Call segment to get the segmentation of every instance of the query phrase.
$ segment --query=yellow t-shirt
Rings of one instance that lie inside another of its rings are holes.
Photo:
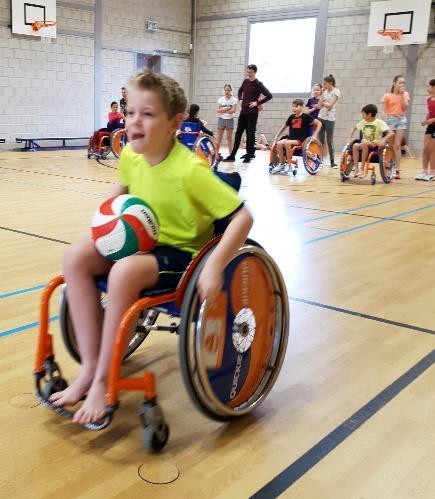
[[[361,120],[355,127],[362,132],[362,137],[364,141],[371,142],[380,142],[382,139],[382,134],[389,129],[388,125],[381,119],[376,119],[371,122],[365,120]]]
[[[157,165],[151,166],[142,155],[134,153],[129,143],[120,155],[118,175],[121,184],[128,188],[128,193],[139,197],[148,203],[157,215],[160,229],[158,244],[171,246],[192,253],[198,252],[213,236],[213,221],[224,218],[234,212],[242,203],[236,191],[220,180],[198,156],[176,141],[167,158]]]

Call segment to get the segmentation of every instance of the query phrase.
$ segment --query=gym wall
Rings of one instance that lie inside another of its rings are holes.
[[[0,138],[6,138],[5,148],[16,148],[15,137],[80,136],[90,135],[94,129],[105,126],[111,101],[120,99],[120,88],[127,83],[128,77],[136,72],[136,58],[138,53],[161,55],[161,67],[163,71],[177,79],[188,92],[190,77],[190,57],[189,52],[191,21],[191,0],[123,0],[89,0],[57,1],[57,38],[50,44],[43,44],[38,38],[11,34],[11,0],[0,0],[0,91],[1,95]],[[150,32],[145,27],[148,19],[158,21],[158,32]],[[95,100],[94,89],[95,80],[101,90]],[[96,12],[101,21],[96,27]]]

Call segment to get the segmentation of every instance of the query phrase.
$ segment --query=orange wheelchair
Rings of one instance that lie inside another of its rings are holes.
[[[138,414],[143,427],[143,446],[148,451],[160,451],[169,439],[169,426],[157,401],[154,373],[146,370],[142,376],[121,376],[122,361],[131,355],[153,330],[175,332],[179,337],[179,355],[183,382],[194,405],[207,416],[217,421],[228,422],[249,413],[263,402],[274,385],[284,360],[289,332],[289,313],[288,298],[283,278],[275,262],[255,241],[249,240],[240,248],[225,268],[223,289],[213,303],[201,302],[197,290],[197,282],[201,271],[219,239],[217,236],[203,248],[187,268],[176,289],[148,290],[125,312],[118,329],[112,352],[109,374],[106,414],[100,422],[85,425],[89,430],[101,430],[109,425],[119,405],[119,393],[123,390],[141,391],[145,400],[139,405]],[[67,387],[67,383],[55,358],[52,336],[49,332],[49,301],[55,289],[63,285],[60,313],[61,333],[67,349],[75,360],[81,361],[69,312],[66,286],[62,275],[50,280],[42,295],[40,309],[40,326],[34,372],[37,395],[43,405],[68,418],[72,418],[73,413],[64,408],[57,407],[48,400],[52,394]],[[175,321],[168,326],[156,324],[159,314],[169,314]],[[107,284],[105,279],[97,279],[103,307]]]
[[[122,150],[128,141],[127,133],[125,128],[120,128],[113,131],[110,138],[110,144],[111,150],[113,154],[118,159]]]
[[[303,143],[302,145],[296,145],[291,148],[291,157],[287,158],[286,151],[284,147],[284,155],[287,163],[290,167],[289,174],[291,172],[294,176],[297,174],[298,168],[298,157],[302,157],[303,164],[308,174],[315,175],[322,165],[322,155],[321,157],[322,145],[318,140],[312,137],[308,137]],[[273,144],[270,151],[269,164],[269,173],[274,173],[275,168],[279,163],[277,151],[277,145]],[[287,172],[280,171],[279,173],[283,173],[287,174]],[[281,140],[287,136],[285,136],[278,140]]]
[[[375,165],[379,163],[379,168],[380,174],[384,183],[390,183],[394,177],[396,165],[394,148],[392,144],[388,142],[382,148],[377,145],[370,144],[368,157],[363,166],[365,176],[371,171],[370,179],[371,185],[376,185],[376,176]],[[342,159],[340,165],[340,177],[342,182],[353,178],[355,167],[353,157],[353,148],[356,143],[361,143],[361,139],[356,139],[346,144],[343,150]],[[361,160],[361,151],[359,151],[359,157]]]

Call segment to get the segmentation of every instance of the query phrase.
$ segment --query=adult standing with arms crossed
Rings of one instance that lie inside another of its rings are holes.
[[[235,137],[234,145],[228,157],[223,161],[235,161],[236,155],[239,148],[243,132],[246,131],[247,141],[246,147],[247,152],[243,162],[248,164],[255,155],[255,135],[259,109],[258,106],[272,99],[272,95],[268,89],[256,77],[257,67],[254,63],[247,66],[247,77],[243,82],[238,91],[238,98],[241,103],[241,110],[238,121]],[[264,97],[260,98],[261,93]]]

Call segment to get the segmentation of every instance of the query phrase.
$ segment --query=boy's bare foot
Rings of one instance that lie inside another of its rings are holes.
[[[80,401],[91,385],[93,377],[94,371],[86,371],[82,370],[72,384],[62,391],[54,393],[49,397],[49,401],[53,403],[56,407],[61,407],[65,405],[74,405]]]
[[[105,404],[107,388],[105,381],[95,381],[95,379],[90,388],[86,398],[79,410],[75,414],[72,421],[79,424],[85,424],[97,421],[102,418],[105,412]]]

